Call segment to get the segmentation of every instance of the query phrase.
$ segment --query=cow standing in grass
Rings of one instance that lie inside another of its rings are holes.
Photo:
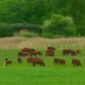
[[[24,48],[20,50],[18,54],[18,56],[26,56],[31,55],[31,51],[35,50],[31,48]]]
[[[42,53],[41,52],[36,50],[32,48],[23,48],[18,54],[18,56],[33,56],[42,55]]]
[[[55,48],[53,47],[48,47],[46,51],[46,56],[53,56],[51,57],[55,56]]]
[[[63,49],[63,55],[68,55],[75,56],[80,53],[80,50],[75,50],[67,49]]]
[[[29,57],[28,56],[27,61],[28,63],[32,63],[34,67],[35,66],[37,65],[44,66],[45,66],[45,64],[41,58],[39,58],[35,57],[37,58]]]
[[[81,63],[79,59],[72,59],[72,64],[75,66],[81,66]]]
[[[56,58],[54,60],[54,64],[66,64],[65,60],[64,59]]]
[[[63,55],[70,55],[72,50],[68,49],[63,49]]]
[[[12,61],[7,58],[4,60],[4,66],[9,66],[7,65],[12,64]]]
[[[71,50],[70,56],[71,55],[72,56],[76,56],[77,55],[76,51]]]

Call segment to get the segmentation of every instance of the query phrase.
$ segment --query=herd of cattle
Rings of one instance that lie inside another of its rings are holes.
[[[43,53],[33,48],[25,48],[21,49],[18,53],[17,62],[20,63],[24,62],[23,61],[23,57],[25,57],[26,58],[28,63],[30,63],[34,66],[38,65],[43,66],[45,66],[45,64],[44,60],[40,57],[38,57],[43,55]],[[66,63],[65,59],[59,58],[55,58],[54,55],[55,57],[55,53],[56,49],[53,47],[47,47],[46,52],[45,51],[46,56],[54,57],[53,58],[54,65],[55,64],[62,64],[62,65],[66,64]],[[71,49],[63,49],[62,53],[64,54],[62,55],[69,55],[74,56],[78,54],[80,54],[80,50],[75,50],[75,51]],[[76,66],[81,66],[81,63],[79,59],[73,58],[72,59],[72,64]],[[12,64],[12,60],[9,60],[7,57],[4,61],[4,65],[7,66],[10,64]]]

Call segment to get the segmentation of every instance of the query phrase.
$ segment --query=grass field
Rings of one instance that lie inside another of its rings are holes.
[[[33,42],[33,43],[30,45],[37,48],[36,49],[42,50],[43,56],[38,56],[41,57],[43,59],[46,65],[45,67],[41,67],[37,65],[36,67],[32,67],[32,65],[27,63],[26,60],[26,58],[24,59],[22,64],[18,64],[16,60],[18,51],[20,50],[20,44],[22,49],[23,45],[23,44],[28,47],[30,43],[27,43],[30,41],[26,39],[18,40],[14,39],[15,42],[14,43],[12,39],[4,39],[0,40],[0,48],[1,46],[0,53],[0,85],[85,85],[85,78],[84,80],[85,74],[85,47],[84,42],[85,44],[85,39],[83,38],[79,39],[73,38],[69,39],[64,39],[50,40],[43,40],[43,45],[42,43],[42,39],[39,39],[39,40],[38,44],[36,39],[33,39],[29,42]],[[66,61],[66,65],[54,65],[53,62],[53,58],[51,57],[46,57],[45,54],[45,49],[47,44],[54,46],[55,46],[56,50],[56,56],[54,57],[60,57],[65,59]],[[62,54],[62,50],[63,48],[80,49],[80,54],[76,56],[72,56],[81,60],[82,66],[78,67],[73,66],[71,63],[72,57],[70,56],[63,56]],[[10,58],[13,62],[13,64],[6,67],[3,66],[3,62],[4,58]],[[9,46],[5,45],[8,43]],[[32,41],[34,41],[37,43],[35,43]],[[44,45],[44,47],[40,47]],[[4,44],[2,43],[4,42]],[[17,41],[17,45],[16,43]],[[3,44],[3,47],[2,45]],[[39,47],[38,45],[39,44]]]
[[[24,68],[26,67],[21,68],[17,67],[19,68],[15,67],[11,68],[9,67],[5,67],[7,68],[0,68],[0,85],[85,85],[85,68],[77,67],[79,68],[74,68],[70,67],[70,68],[65,67],[67,68],[63,67],[53,68],[43,67],[45,68],[41,67],[34,67],[34,68],[32,67],[28,68],[30,67],[26,68],[28,67]]]

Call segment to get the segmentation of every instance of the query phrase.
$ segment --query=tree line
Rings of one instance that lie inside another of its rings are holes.
[[[28,32],[33,32],[35,35],[36,33],[40,36],[47,37],[66,36],[85,36],[85,5],[85,1],[81,0],[30,0],[1,0],[0,3],[0,37],[11,36],[13,36],[13,34],[20,31],[21,30],[25,30],[23,29],[30,31]]]

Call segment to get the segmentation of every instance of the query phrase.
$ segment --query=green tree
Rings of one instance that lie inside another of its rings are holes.
[[[54,35],[60,35],[71,36],[75,36],[76,34],[76,28],[73,21],[71,17],[67,16],[57,15],[53,15],[51,18],[51,19],[45,21],[43,27],[44,27],[44,31],[42,32],[48,32]]]

